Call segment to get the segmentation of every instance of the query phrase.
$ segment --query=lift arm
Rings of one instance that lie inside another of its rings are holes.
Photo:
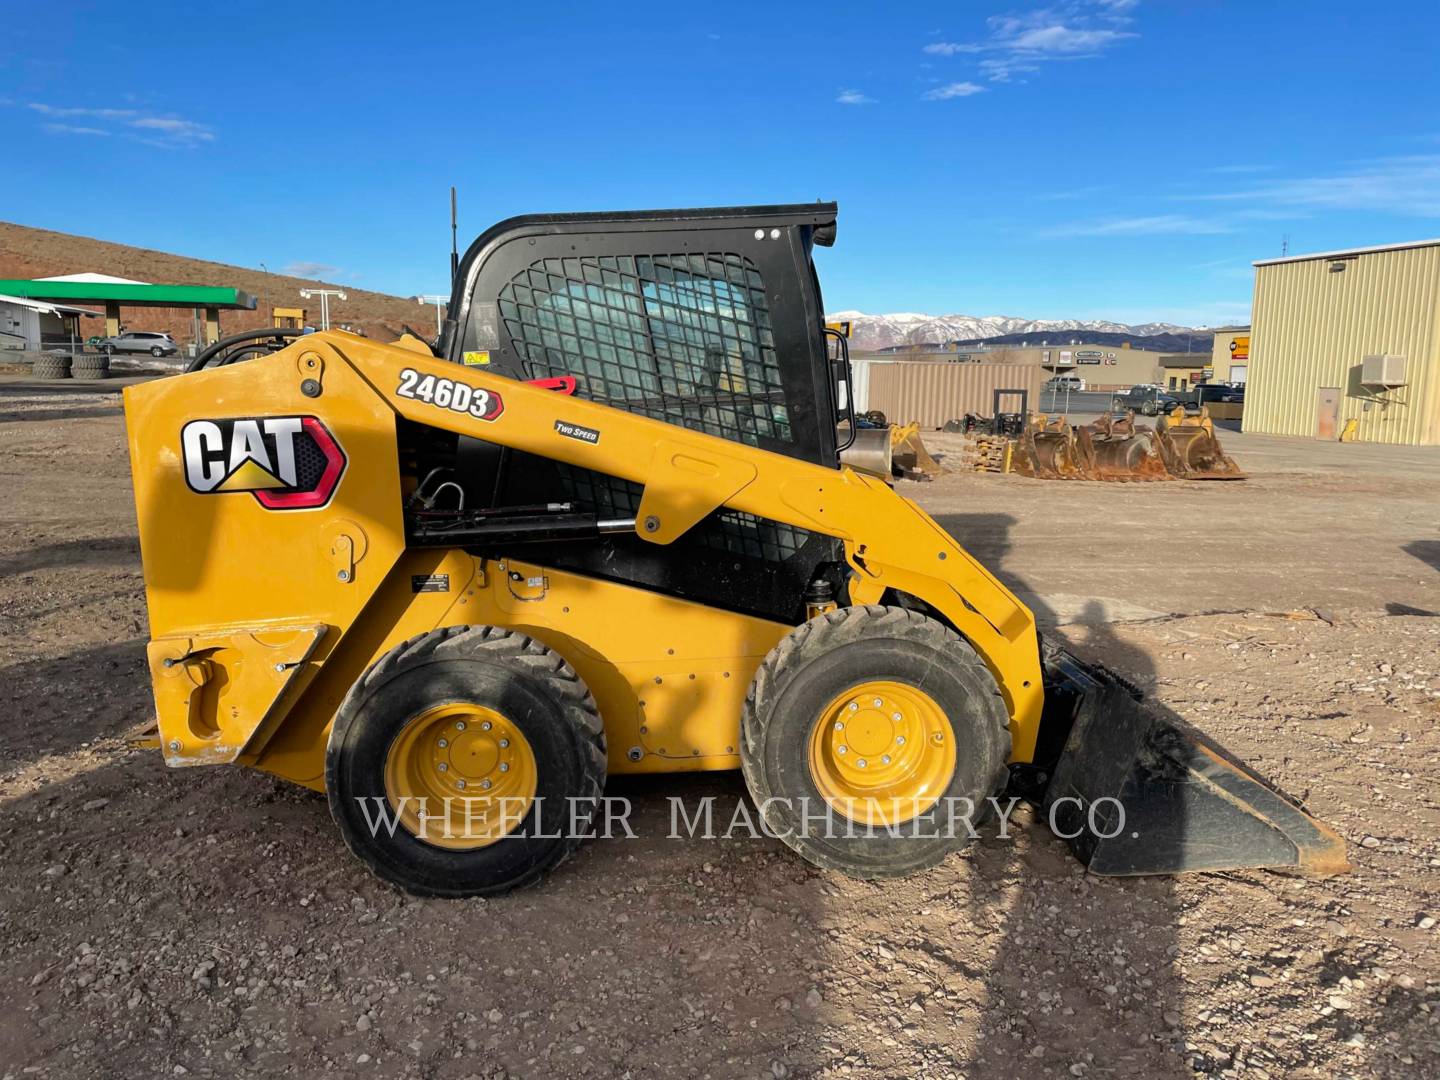
[[[1014,760],[1024,762],[1033,756],[1043,700],[1039,645],[1032,612],[921,509],[885,484],[847,469],[835,470],[486,373],[432,358],[411,347],[382,345],[346,333],[312,335],[291,349],[304,350],[296,371],[303,374],[313,358],[323,392],[325,366],[347,363],[406,419],[632,481],[644,487],[635,527],[640,538],[659,545],[671,543],[712,512],[723,507],[839,538],[856,576],[850,594],[857,603],[878,602],[888,588],[911,595],[936,608],[972,644],[993,673],[1010,709]]]

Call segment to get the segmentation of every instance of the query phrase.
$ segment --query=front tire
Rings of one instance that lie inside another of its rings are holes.
[[[165,354],[165,350],[158,346],[150,348],[150,354],[157,359],[163,357]]]
[[[418,895],[452,897],[497,895],[535,882],[571,855],[589,830],[606,777],[605,739],[594,698],[567,662],[547,646],[522,634],[501,628],[460,626],[438,629],[411,639],[378,659],[349,692],[336,717],[326,755],[326,787],[331,811],[348,847],[380,877]]]
[[[813,864],[861,878],[896,877],[932,867],[970,841],[970,826],[987,817],[987,799],[1005,788],[1010,747],[1009,718],[995,680],[971,647],[951,629],[918,613],[897,607],[857,606],[824,614],[795,629],[772,650],[753,679],[743,712],[741,754],[745,781],[769,831]]]

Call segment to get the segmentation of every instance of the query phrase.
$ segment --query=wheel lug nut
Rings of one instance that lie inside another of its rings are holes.
[[[481,782],[482,789],[489,789],[492,785],[490,779],[483,779]]]
[[[843,722],[837,720],[834,725],[834,730],[839,731],[843,730],[844,726]]]
[[[499,740],[499,745],[502,749],[506,748],[510,745],[508,739],[503,738]]]
[[[857,760],[856,765],[860,768],[866,768],[867,764],[866,760],[862,758]]]
[[[900,712],[896,712],[892,714],[892,719],[897,722],[903,720],[903,716]]]
[[[837,752],[842,755],[847,753],[847,747],[842,744],[837,748]]]
[[[876,697],[873,701],[873,706],[877,708],[882,707],[883,703],[882,699]]]
[[[848,706],[848,711],[852,712],[857,711],[859,707],[858,702],[851,702]]]
[[[481,725],[481,729],[485,731],[491,730],[492,724],[488,721],[484,721]]]
[[[449,746],[448,740],[444,738],[440,738],[438,741],[438,747],[443,749]]]
[[[457,731],[464,731],[466,728],[466,723],[463,721],[456,721],[455,727]]]
[[[896,739],[896,745],[905,745],[906,741],[905,736],[898,736]]]
[[[437,770],[443,773],[448,771],[448,764],[442,762],[437,765]]]
[[[466,786],[466,781],[462,778],[456,780],[456,787],[463,790]]]
[[[510,767],[508,763],[501,763],[499,766],[499,771],[503,773],[508,772]]]
[[[942,733],[936,732],[933,737],[933,741],[937,743],[943,742],[944,737]]]
[[[882,764],[887,764],[887,765],[891,763],[891,758],[888,754],[886,755],[882,755]]]

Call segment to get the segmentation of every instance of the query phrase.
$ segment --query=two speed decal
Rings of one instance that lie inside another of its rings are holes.
[[[501,394],[470,386],[451,379],[422,374],[412,369],[406,368],[400,372],[397,392],[399,396],[423,402],[436,407],[470,415],[480,420],[494,421],[502,414],[504,406]]]

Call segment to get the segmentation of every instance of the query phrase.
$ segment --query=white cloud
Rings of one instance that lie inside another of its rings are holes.
[[[202,123],[174,116],[162,116],[131,108],[78,106],[62,106],[41,102],[26,102],[23,107],[50,119],[41,126],[52,134],[96,136],[117,135],[163,148],[189,147],[216,140],[212,129]],[[70,120],[83,120],[89,123],[66,123]],[[0,100],[0,104],[17,104]]]
[[[138,114],[130,109],[74,107],[57,107],[42,103],[31,102],[27,107],[43,115],[60,118],[86,117],[100,119],[118,119],[134,117]]]
[[[922,95],[923,100],[936,101],[966,97],[986,91],[984,87],[972,82],[953,82],[928,91]]]
[[[1067,223],[1043,230],[1041,235],[1052,237],[1095,237],[1173,235],[1207,235],[1233,232],[1233,226],[1218,218],[1199,218],[1185,215],[1163,214],[1150,216],[1116,217]]]
[[[1235,191],[1199,196],[1203,201],[1250,202],[1255,208],[1243,213],[1273,216],[1302,216],[1306,210],[1356,210],[1428,218],[1440,218],[1440,155],[1412,155],[1361,162],[1339,174],[1266,181]]]
[[[1101,29],[1080,29],[1068,27],[1062,24],[1055,24],[1024,31],[1016,35],[1007,42],[1008,47],[1021,51],[1031,51],[1043,53],[1058,53],[1097,52],[1120,40],[1136,36],[1132,33]]]
[[[326,263],[307,261],[296,261],[280,268],[278,272],[282,275],[313,280],[332,280],[343,272],[340,268]]]
[[[213,141],[216,136],[209,128],[196,122],[177,118],[159,117],[142,117],[128,122],[131,127],[156,132],[165,138],[181,144],[186,143]]]
[[[875,103],[876,99],[870,97],[858,89],[846,89],[841,91],[835,100],[838,103],[846,105],[866,105]]]
[[[48,122],[42,125],[45,130],[54,134],[88,136],[103,136],[108,137],[111,133],[106,130],[93,127],[52,122]]]
[[[941,41],[925,45],[922,50],[926,54],[952,57],[963,54],[988,53],[992,55],[978,63],[979,70],[992,82],[1010,82],[1018,75],[1036,73],[1044,62],[1058,60],[1073,60],[1098,56],[1119,43],[1140,36],[1131,30],[1117,29],[1134,21],[1125,13],[1135,7],[1135,0],[1063,0],[1054,6],[1013,14],[992,16],[986,20],[991,35],[984,40],[972,42]]]

